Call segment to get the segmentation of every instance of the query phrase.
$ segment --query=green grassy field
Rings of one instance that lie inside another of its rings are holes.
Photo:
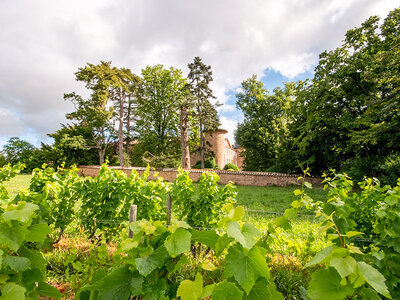
[[[277,212],[282,212],[291,205],[291,204],[297,197],[293,195],[295,190],[300,188],[297,186],[289,186],[285,187],[271,186],[267,187],[249,186],[238,186],[237,204],[245,206],[247,209],[256,210],[265,210]],[[314,188],[306,191],[308,195],[316,201],[322,201],[326,200],[326,192],[321,189],[323,188]]]

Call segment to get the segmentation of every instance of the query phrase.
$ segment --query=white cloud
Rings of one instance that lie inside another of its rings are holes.
[[[194,56],[201,56],[204,62],[212,66],[214,80],[212,87],[220,103],[227,103],[227,89],[236,89],[243,80],[256,73],[260,78],[268,67],[290,78],[311,68],[317,60],[319,52],[339,46],[347,29],[357,26],[373,13],[384,16],[392,9],[400,5],[400,0],[302,0],[284,0],[280,1],[264,0],[243,1],[239,0],[201,1],[189,0],[137,1],[107,0],[96,1],[2,0],[0,4],[0,86],[0,111],[8,110],[16,116],[8,118],[5,126],[0,132],[0,139],[11,135],[15,132],[36,134],[42,136],[59,128],[59,123],[66,122],[64,114],[72,110],[72,105],[63,101],[63,94],[72,91],[83,92],[83,86],[75,81],[73,73],[87,62],[97,63],[101,60],[112,60],[114,65],[128,67],[138,74],[144,66],[160,63],[181,68],[187,75],[187,63],[191,62]],[[234,110],[232,104],[218,109],[222,113]]]
[[[226,136],[229,140],[232,146],[234,145],[235,141],[234,137],[234,133],[237,127],[238,123],[238,121],[237,120],[228,118],[224,116],[221,116],[220,121],[221,121],[221,125],[220,127],[227,130],[228,132],[226,135]]]

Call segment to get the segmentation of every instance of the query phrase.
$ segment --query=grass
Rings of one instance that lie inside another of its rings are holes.
[[[299,197],[294,196],[294,191],[300,187],[298,186],[289,186],[285,187],[273,186],[264,187],[254,186],[238,186],[237,205],[244,205],[247,209],[258,210],[264,210],[283,213],[286,208],[290,207],[291,203]],[[326,199],[326,192],[321,189],[323,188],[315,188],[306,191],[308,195],[316,201],[322,201]]]
[[[28,174],[24,174],[16,176],[9,181],[4,184],[6,188],[9,193],[11,199],[13,199],[20,190],[29,188],[30,181],[32,177],[32,175]]]

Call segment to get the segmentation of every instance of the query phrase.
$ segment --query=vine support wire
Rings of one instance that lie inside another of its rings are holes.
[[[137,212],[137,205],[132,205],[130,206],[129,219],[129,226],[132,222],[136,222]],[[130,225],[129,227],[129,238],[133,238],[133,231],[130,229]]]

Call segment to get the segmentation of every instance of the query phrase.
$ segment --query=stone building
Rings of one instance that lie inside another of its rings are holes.
[[[241,148],[233,148],[231,144],[225,135],[228,131],[224,129],[218,129],[215,131],[205,133],[205,139],[206,149],[209,154],[214,157],[218,166],[222,169],[228,163],[232,163],[238,166],[241,171],[243,164],[243,159],[240,155],[243,149]],[[200,155],[199,151],[198,151],[191,154],[191,162],[193,166],[196,162],[200,161]]]

